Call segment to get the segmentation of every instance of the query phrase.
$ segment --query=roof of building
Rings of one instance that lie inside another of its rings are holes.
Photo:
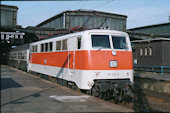
[[[150,25],[139,27],[129,29],[126,31],[129,31],[141,29],[153,27],[161,26],[166,25],[170,25],[170,22],[166,22],[168,23],[162,23],[158,24]]]
[[[1,3],[0,8],[2,7],[3,9],[3,7],[8,8],[13,8],[18,9],[18,7],[16,6],[6,5],[2,4]]]
[[[91,13],[97,13],[109,15],[113,15],[126,18],[128,17],[125,15],[116,14],[105,12],[97,11],[93,10],[89,10],[79,9],[77,10],[67,10],[60,13],[56,15],[55,15],[52,17],[42,22],[35,27],[38,27],[49,22],[50,21],[51,21],[58,17],[63,15],[65,13],[76,13],[80,12]],[[77,15],[78,15],[78,14],[77,13]]]
[[[150,39],[142,40],[138,40],[130,41],[133,43],[141,43],[145,42],[158,41],[170,41],[170,38],[156,38],[154,39]]]

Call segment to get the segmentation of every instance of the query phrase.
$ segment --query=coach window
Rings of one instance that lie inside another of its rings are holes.
[[[56,50],[61,50],[61,41],[57,41],[56,44]]]
[[[63,40],[62,43],[62,50],[67,50],[67,40]]]
[[[44,52],[44,44],[41,44],[41,52]]]
[[[53,43],[51,41],[49,44],[49,51],[52,51],[53,45]]]
[[[37,52],[37,45],[35,45],[35,52]]]
[[[82,48],[81,47],[81,37],[79,37],[77,38],[78,42],[78,49]]]
[[[45,43],[45,52],[49,51],[48,50],[48,43]]]
[[[34,52],[34,46],[32,46],[31,49],[32,52]]]

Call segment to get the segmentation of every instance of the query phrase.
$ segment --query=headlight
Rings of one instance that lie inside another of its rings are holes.
[[[110,61],[109,66],[112,67],[117,67],[118,65],[117,61]]]

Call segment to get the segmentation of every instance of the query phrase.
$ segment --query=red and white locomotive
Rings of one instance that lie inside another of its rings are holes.
[[[111,98],[117,101],[122,101],[133,96],[131,83],[133,83],[133,70],[132,51],[130,42],[128,34],[124,32],[112,30],[95,29],[93,30],[88,30],[80,32],[65,35],[31,43],[29,49],[29,60],[27,68],[29,72],[30,71],[43,74],[57,78],[58,82],[62,82],[68,85],[76,85],[79,89],[88,91],[95,96],[98,96],[106,99]]]

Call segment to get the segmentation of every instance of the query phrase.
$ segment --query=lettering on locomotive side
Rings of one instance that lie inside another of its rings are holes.
[[[119,76],[119,73],[108,73],[108,76]]]

